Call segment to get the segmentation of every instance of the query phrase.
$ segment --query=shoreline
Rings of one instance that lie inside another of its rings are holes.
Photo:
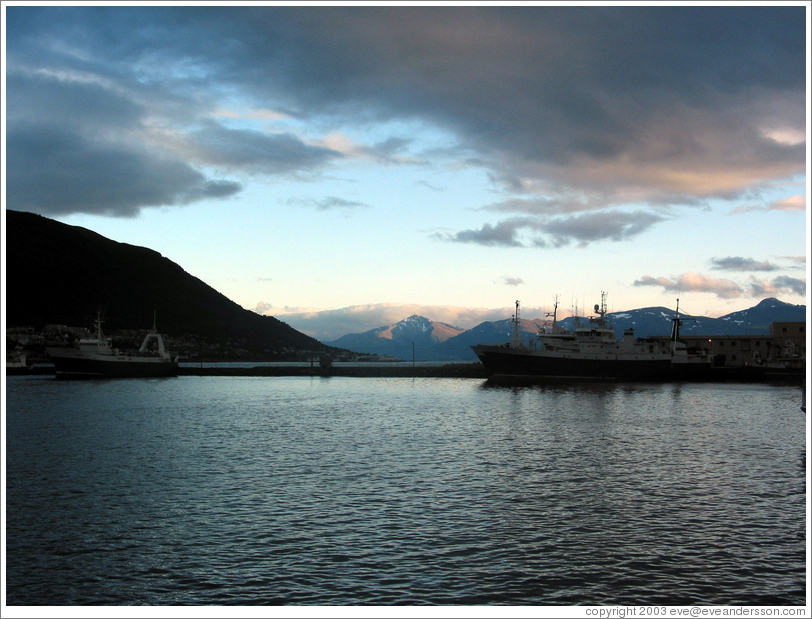
[[[281,376],[358,377],[440,378],[489,378],[483,365],[473,364],[450,364],[439,366],[406,367],[400,366],[371,366],[367,367],[355,366],[346,367],[334,366],[325,368],[304,366],[205,367],[180,367],[179,376],[235,376],[266,377]]]
[[[177,376],[222,377],[284,377],[288,376],[315,377],[412,378],[442,378],[485,379],[494,384],[560,383],[575,382],[624,382],[611,379],[595,379],[573,377],[489,376],[483,364],[471,363],[452,363],[444,365],[424,366],[395,365],[353,366],[332,366],[326,367],[294,365],[265,365],[230,367],[224,366],[207,367],[180,366]],[[698,380],[660,381],[655,382],[694,382],[783,383],[804,383],[805,372],[786,372],[746,371],[742,368],[719,368],[711,371],[711,375]],[[7,368],[5,376],[56,375],[53,366],[38,365],[31,368]]]

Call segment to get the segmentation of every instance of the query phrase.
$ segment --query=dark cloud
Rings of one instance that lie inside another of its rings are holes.
[[[805,171],[805,7],[777,6],[528,7],[385,6],[261,7],[73,7],[7,6],[8,123],[19,139],[8,146],[8,159],[26,156],[15,148],[33,139],[21,135],[32,127],[47,148],[46,131],[56,127],[79,135],[77,155],[109,150],[128,155],[147,168],[142,153],[175,169],[142,199],[138,176],[118,182],[133,195],[123,210],[159,203],[172,204],[212,181],[183,177],[203,164],[231,173],[272,174],[314,170],[337,159],[335,151],[306,144],[293,135],[262,135],[221,123],[214,110],[232,100],[281,111],[301,121],[318,121],[325,130],[390,120],[417,120],[455,135],[460,148],[510,191],[554,197],[550,206],[559,213],[593,210],[631,203],[691,203],[711,197],[734,198],[755,187]],[[364,150],[381,163],[397,163],[409,140],[393,136]],[[559,240],[604,238],[586,228],[589,222],[560,220],[548,232]],[[460,235],[510,245],[516,242],[507,223]],[[36,204],[30,185],[9,174],[8,184],[22,204]],[[628,238],[637,228],[628,221],[605,238]]]
[[[623,241],[642,233],[655,224],[666,219],[666,217],[652,213],[640,211],[628,213],[624,212],[608,211],[604,212],[590,213],[571,217],[554,219],[543,226],[543,230],[554,238],[557,245],[568,244],[571,240],[584,244],[595,241],[609,239],[613,241]]]
[[[390,137],[385,140],[363,149],[365,153],[380,163],[388,164],[389,163],[401,163],[406,159],[399,155],[412,143],[413,139],[398,137]],[[411,161],[417,163],[417,161]]]
[[[7,78],[7,207],[53,215],[63,215],[79,212],[127,217],[136,216],[142,207],[182,205],[209,198],[228,198],[242,190],[241,182],[207,177],[187,159],[158,141],[146,123],[162,103],[170,107],[174,97],[166,96],[162,102],[150,98],[150,89],[86,62],[67,62],[49,55],[50,65],[31,71],[9,71]]]
[[[728,257],[724,258],[711,258],[712,269],[718,270],[739,271],[771,271],[780,270],[781,267],[772,264],[768,261],[757,261],[752,258],[734,257]]]
[[[328,161],[342,157],[341,153],[323,147],[307,145],[296,137],[288,134],[268,134],[253,130],[244,130],[230,129],[218,124],[212,123],[202,129],[196,130],[189,135],[190,147],[194,155],[204,163],[245,172],[264,174],[276,174],[310,170],[322,166]]]
[[[52,73],[46,74],[10,72],[7,76],[7,101],[8,111],[7,122],[31,125],[40,122],[57,122],[64,127],[86,128],[95,132],[137,130],[147,110],[134,97],[106,88],[101,82],[103,78],[96,74],[95,81],[81,81],[60,76],[57,69],[52,69]]]
[[[654,225],[666,219],[663,215],[643,211],[629,212],[608,211],[588,213],[579,215],[549,218],[537,217],[514,218],[502,221],[495,225],[485,224],[478,230],[465,230],[452,234],[434,234],[435,238],[448,241],[479,244],[489,246],[520,247],[560,247],[575,242],[583,246],[593,242],[606,240],[619,241],[627,240],[646,231]],[[521,236],[524,230],[529,236],[526,240]]]
[[[469,243],[487,246],[516,247],[522,247],[523,243],[519,240],[518,236],[521,229],[534,226],[535,222],[528,219],[513,219],[500,222],[494,226],[486,223],[478,230],[465,230],[452,234],[445,234],[437,233],[433,235],[436,239],[463,243]]]
[[[776,288],[790,292],[799,296],[806,296],[806,280],[784,276],[780,276],[773,279],[772,282]]]
[[[17,210],[27,210],[49,215],[63,215],[79,212],[128,217],[135,216],[144,206],[181,205],[207,198],[224,198],[239,193],[241,185],[230,180],[213,181],[182,161],[157,157],[154,153],[113,143],[89,140],[78,134],[43,125],[15,127],[7,131],[7,150],[14,155],[7,158],[7,207]]]
[[[776,12],[762,7],[561,8],[551,7],[492,9],[440,7],[390,7],[367,10],[357,7],[319,12],[287,12],[272,28],[277,45],[288,44],[293,70],[287,71],[299,106],[313,111],[356,113],[361,108],[379,117],[421,116],[453,130],[507,180],[513,176],[518,187],[528,187],[527,180],[545,185],[609,192],[615,201],[632,189],[644,198],[729,196],[751,183],[804,170],[803,145],[779,143],[763,134],[778,122],[802,130],[804,111],[804,13],[800,7]],[[284,22],[300,37],[294,44],[278,31]]]

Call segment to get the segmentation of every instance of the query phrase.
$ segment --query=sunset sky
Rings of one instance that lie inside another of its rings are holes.
[[[465,328],[510,316],[514,300],[521,299],[526,319],[549,311],[557,294],[562,309],[593,306],[607,290],[610,311],[679,304],[688,313],[716,316],[751,307],[767,296],[798,304],[807,303],[808,196],[807,93],[809,3],[761,6],[348,6],[28,6],[5,3],[5,206],[85,227],[114,240],[152,248],[247,309],[270,314],[323,341],[395,322],[415,313]]]

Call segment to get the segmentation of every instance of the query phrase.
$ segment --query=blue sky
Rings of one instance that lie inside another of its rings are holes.
[[[549,311],[556,295],[565,314],[574,306],[591,308],[606,290],[612,311],[679,303],[689,313],[717,316],[749,307],[770,296],[792,303],[806,303],[808,231],[807,57],[809,14],[805,2],[787,6],[381,6],[170,6],[47,7],[6,4],[5,206],[88,228],[114,240],[153,248],[247,309],[273,315],[324,341],[398,321],[414,313],[465,328],[509,316],[518,298],[528,319]]]

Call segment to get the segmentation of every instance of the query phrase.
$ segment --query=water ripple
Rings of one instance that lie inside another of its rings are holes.
[[[259,378],[253,379],[184,377],[174,380],[59,382],[41,378],[9,378],[7,401],[7,592],[9,604],[240,604],[803,604],[805,600],[805,485],[804,418],[797,410],[798,388],[753,385],[605,385],[504,389],[462,380]]]

